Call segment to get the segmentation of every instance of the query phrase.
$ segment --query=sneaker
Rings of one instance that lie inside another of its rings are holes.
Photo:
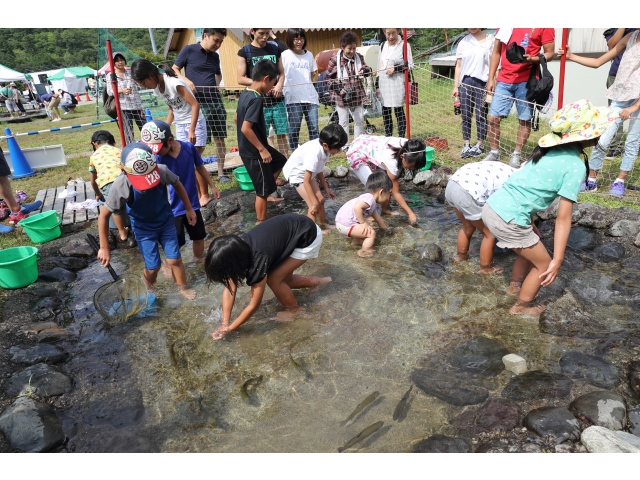
[[[474,157],[478,157],[484,154],[485,150],[483,145],[479,145],[477,144],[470,148],[469,156]]]
[[[27,199],[28,199],[28,195],[23,191],[19,190],[21,191],[17,191],[15,197],[17,202],[19,202],[19,203]]]
[[[3,225],[0,225],[0,234],[8,234],[14,231],[14,228],[12,227],[7,226]]]
[[[221,183],[226,183],[231,181],[229,177],[225,175],[223,175],[218,177],[218,181]]]
[[[61,121],[61,118],[55,118],[57,119],[53,119],[52,122],[56,122]]]
[[[42,205],[42,201],[39,200],[30,204],[23,204],[21,209],[21,213],[26,215],[34,211],[39,209]]]
[[[619,148],[616,148],[609,150],[604,158],[608,160],[614,159],[623,155],[623,150]]]
[[[21,212],[16,212],[18,213],[11,213],[9,217],[9,223],[13,225],[17,224],[20,221],[28,217],[26,216],[29,216]]]
[[[471,147],[467,144],[465,144],[460,154],[460,158],[466,158],[470,157]]]
[[[598,184],[597,180],[593,181],[591,180],[587,180],[582,182],[582,184],[580,188],[580,193],[584,192],[593,193],[597,191]]]
[[[488,155],[482,160],[485,161],[500,161],[500,154],[498,153],[492,152],[490,151]]]
[[[68,112],[64,112],[64,115],[68,115],[70,113]]]
[[[610,190],[609,194],[616,197],[623,197],[625,192],[625,188],[623,183],[619,182],[615,182],[610,185]]]
[[[509,166],[513,168],[519,168],[521,165],[521,154],[519,153],[515,153],[515,152],[510,155],[510,157]]]

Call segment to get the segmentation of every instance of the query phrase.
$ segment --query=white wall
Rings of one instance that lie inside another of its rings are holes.
[[[565,71],[564,104],[570,103],[580,99],[587,99],[597,106],[607,106],[607,101],[605,95],[606,89],[606,85],[610,64],[608,63],[597,69],[586,67],[570,61],[567,61]],[[548,64],[548,68],[554,79],[554,90],[553,88],[554,99],[558,99],[558,87],[560,78],[559,73],[560,65],[559,61],[554,60]],[[557,100],[553,106],[553,108],[557,108]]]

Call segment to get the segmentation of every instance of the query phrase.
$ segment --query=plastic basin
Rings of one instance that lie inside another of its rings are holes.
[[[60,226],[62,222],[62,218],[58,212],[54,210],[51,210],[27,217],[19,222],[18,225],[22,227],[33,243],[45,243],[61,236],[61,231]]]
[[[15,289],[25,287],[35,282],[38,277],[38,267],[37,269],[38,252],[37,248],[29,246],[21,246],[0,250],[0,287],[7,289]]]
[[[432,162],[435,160],[436,156],[435,149],[432,147],[427,146],[425,150],[426,162],[425,166],[419,170],[422,171],[429,170],[431,167]]]
[[[233,170],[233,176],[238,182],[241,190],[250,191],[256,190],[249,175],[245,167],[244,167],[239,167]]]

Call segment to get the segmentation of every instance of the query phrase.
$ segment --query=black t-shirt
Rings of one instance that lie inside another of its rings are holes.
[[[253,123],[252,128],[258,139],[266,148],[267,140],[266,129],[263,112],[263,102],[264,98],[261,94],[254,90],[247,88],[241,94],[239,98],[237,110],[237,136],[240,156],[246,158],[259,159],[260,155],[256,147],[255,148],[242,132],[242,125],[245,120]]]
[[[294,249],[307,247],[313,243],[317,236],[317,230],[315,222],[308,217],[297,214],[286,214],[271,218],[239,236],[251,246],[253,262],[246,275],[246,284],[250,286],[260,282],[270,272],[290,256]]]
[[[220,60],[218,53],[205,50],[198,42],[197,44],[186,45],[180,52],[174,64],[180,68],[184,68],[186,77],[193,82],[197,89],[196,99],[201,103],[221,103],[221,100],[218,88],[201,88],[204,87],[216,87],[216,81],[215,75],[221,75]]]
[[[251,78],[252,68],[260,61],[266,59],[271,60],[276,66],[281,56],[281,50],[276,43],[270,40],[266,43],[265,48],[259,48],[252,45],[245,46],[238,51],[239,56],[245,59],[246,67],[246,77]],[[284,101],[284,95],[279,98],[265,97],[263,102],[264,106],[270,106],[276,103]],[[249,50],[249,54],[247,53],[247,49]]]

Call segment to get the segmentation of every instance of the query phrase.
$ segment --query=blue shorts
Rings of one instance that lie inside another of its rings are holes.
[[[200,118],[196,124],[195,132],[196,140],[195,147],[205,147],[207,143],[207,130],[206,121],[204,118]],[[175,139],[181,141],[189,143],[188,135],[191,123],[187,123],[183,124],[176,124],[176,134]]]
[[[528,121],[532,119],[532,104],[527,102],[526,97],[527,91],[526,82],[522,82],[513,84],[498,82],[495,88],[494,95],[489,114],[493,116],[506,118],[508,116],[515,100],[517,112],[519,120]]]
[[[155,231],[137,228],[134,223],[133,229],[138,246],[144,260],[146,270],[155,270],[161,266],[161,261],[158,243],[161,245],[167,259],[177,259],[181,258],[179,248],[178,239],[173,217],[161,228]]]

